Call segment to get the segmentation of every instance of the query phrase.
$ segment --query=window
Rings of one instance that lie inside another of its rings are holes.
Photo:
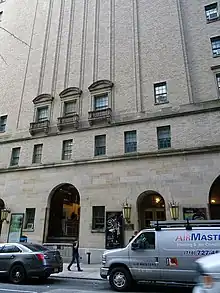
[[[93,206],[92,209],[92,229],[96,230],[101,229],[103,229],[105,225],[105,207],[103,206]]]
[[[42,156],[43,144],[36,144],[38,145],[34,145],[33,156],[32,163],[41,163]]]
[[[140,235],[139,235],[137,239],[135,239],[134,243],[138,245],[137,249],[155,249],[155,232],[145,232]]]
[[[42,107],[37,109],[37,122],[42,122],[48,120],[48,107],[46,106],[47,107]]]
[[[17,148],[13,148],[12,151],[11,160],[10,164],[11,166],[15,166],[19,164],[20,150],[22,148],[18,147]]]
[[[25,216],[24,229],[31,230],[35,229],[34,228],[35,214],[35,208],[26,208]]]
[[[137,150],[137,137],[135,129],[134,131],[128,131],[124,133],[124,143],[125,153],[136,152]]]
[[[95,111],[99,110],[103,110],[108,108],[108,94],[104,94],[104,95],[95,96],[94,99],[94,109]]]
[[[216,73],[216,78],[218,90],[219,96],[220,94],[220,73],[218,73],[217,75]]]
[[[74,101],[67,101],[69,102],[64,102],[64,116],[72,115],[72,114],[76,112],[76,102]]]
[[[170,126],[166,126],[162,127],[158,127],[157,129],[158,145],[158,149],[163,149],[172,147],[171,146],[171,141]]]
[[[218,7],[217,3],[215,3],[205,6],[205,12],[207,20],[208,21],[210,21],[218,19]]]
[[[106,135],[98,135],[100,136],[95,136],[95,156],[104,155],[106,154]]]
[[[212,47],[213,57],[215,57],[220,56],[220,36],[212,38],[211,39],[211,43]]]
[[[0,132],[5,132],[6,128],[7,119],[7,115],[3,116],[1,116],[0,119]]]
[[[63,142],[62,156],[62,160],[71,160],[72,156],[72,149],[73,141],[71,140],[66,140],[64,141]]]
[[[154,84],[154,88],[155,102],[157,104],[162,104],[168,102],[167,97],[167,86],[166,82],[164,82],[160,83]]]
[[[8,245],[4,246],[0,252],[3,253],[17,253],[22,252],[17,246],[13,245]]]

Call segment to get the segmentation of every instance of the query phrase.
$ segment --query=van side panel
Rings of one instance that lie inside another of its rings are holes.
[[[162,280],[166,281],[181,282],[195,282],[196,273],[195,270],[195,260],[203,256],[220,252],[220,228],[205,227],[201,229],[202,228],[192,228],[191,232],[184,229],[163,229],[157,232],[158,236],[159,256],[159,264],[161,271],[161,276]]]

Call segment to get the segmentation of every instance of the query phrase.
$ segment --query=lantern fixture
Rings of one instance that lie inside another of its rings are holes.
[[[127,223],[129,224],[131,219],[131,205],[128,204],[127,199],[126,201],[123,205],[123,216]]]
[[[11,211],[9,210],[11,209],[3,208],[5,209],[0,209],[0,214],[1,212],[0,216],[0,220],[3,222],[6,221],[7,223],[7,218]]]
[[[173,200],[171,200],[173,201],[168,203],[170,211],[171,218],[174,220],[180,219],[179,218],[179,203],[178,203]]]

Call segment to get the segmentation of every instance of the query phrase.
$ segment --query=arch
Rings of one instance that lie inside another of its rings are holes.
[[[213,219],[220,219],[220,174],[214,181],[211,186],[209,193],[209,208],[210,218]]]
[[[1,215],[1,210],[5,208],[5,204],[3,200],[3,199],[0,198],[0,213]],[[0,219],[0,237],[1,235],[2,225],[2,221]]]
[[[52,189],[49,195],[48,200],[48,219],[47,236],[46,241],[49,242],[54,242],[54,243],[71,241],[74,239],[78,239],[79,233],[80,209],[80,196],[78,191],[75,186],[69,183],[61,183]]]
[[[54,98],[49,94],[43,93],[45,94],[41,94],[34,98],[33,101],[34,104],[49,103],[51,103],[52,102]]]
[[[63,90],[59,95],[61,99],[62,99],[72,96],[80,96],[82,94],[82,90],[81,90],[77,87],[70,87],[68,88]]]
[[[166,220],[165,204],[165,200],[164,199],[158,192],[151,190],[147,190],[140,194],[137,199],[137,209],[138,215],[139,229],[142,229],[148,227],[150,223],[150,221],[162,220]]]
[[[99,80],[95,82],[88,87],[89,91],[91,92],[99,90],[103,90],[104,89],[108,90],[112,88],[114,84],[111,81],[107,80]]]

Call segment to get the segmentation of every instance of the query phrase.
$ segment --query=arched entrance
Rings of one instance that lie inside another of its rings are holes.
[[[5,208],[5,204],[3,200],[1,198],[0,200],[0,217],[1,215],[1,210]],[[0,236],[1,234],[2,226],[2,222],[0,219]]]
[[[138,217],[139,225],[139,229],[143,229],[150,226],[150,221],[161,221],[166,220],[165,203],[165,202],[162,196],[158,193],[154,191],[146,191],[139,195],[137,202]]]
[[[220,219],[220,176],[218,176],[213,183],[210,189],[209,196],[209,205],[210,219]]]
[[[72,185],[67,183],[59,185],[53,189],[49,197],[49,221],[48,226],[47,241],[55,243],[56,242],[64,242],[69,240],[78,239],[79,233],[80,209],[80,198],[78,190]]]

